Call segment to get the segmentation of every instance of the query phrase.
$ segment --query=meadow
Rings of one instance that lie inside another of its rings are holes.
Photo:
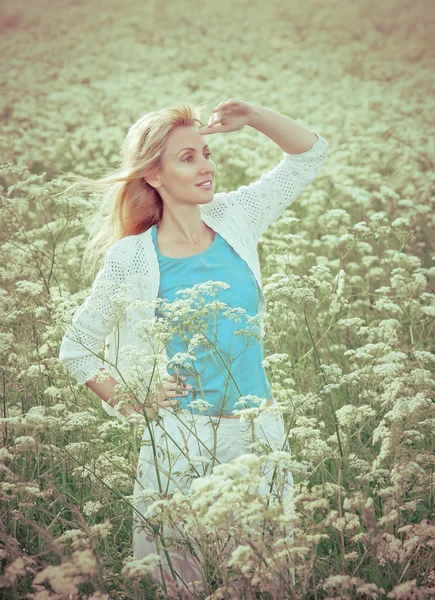
[[[212,475],[187,498],[162,499],[160,514],[191,525],[194,519],[207,534],[204,594],[167,588],[161,597],[179,599],[419,600],[435,596],[434,445],[435,190],[434,13],[430,1],[269,2],[167,2],[65,0],[5,1],[0,6],[1,95],[0,100],[1,437],[0,590],[4,598],[42,600],[154,599],[150,576],[154,558],[139,561],[132,558],[132,495],[143,422],[135,416],[122,420],[109,417],[92,391],[76,384],[58,359],[59,345],[71,316],[86,297],[92,282],[78,278],[88,221],[99,200],[95,196],[66,192],[68,173],[98,178],[119,165],[119,148],[130,125],[143,114],[178,102],[207,103],[204,123],[217,103],[235,97],[274,109],[321,133],[329,142],[329,158],[314,182],[263,235],[258,248],[267,303],[266,368],[275,396],[283,410],[291,453],[275,453],[276,462],[290,469],[295,479],[294,506],[283,513],[257,501],[257,515],[266,512],[271,525],[263,535],[251,535],[252,505],[245,476],[235,467]],[[258,178],[277,164],[283,152],[272,141],[249,127],[234,133],[208,136],[217,170],[216,191],[233,190]],[[215,490],[226,485],[238,502],[238,512],[229,514],[225,496],[216,499]],[[231,534],[238,543],[231,557],[222,561],[222,543]],[[294,530],[293,544],[279,532],[289,522]],[[263,457],[248,462],[253,479]]]

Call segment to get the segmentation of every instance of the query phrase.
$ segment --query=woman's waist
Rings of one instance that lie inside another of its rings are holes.
[[[172,407],[159,412],[160,414],[165,421],[169,420],[184,421],[189,421],[191,418],[197,425],[206,426],[213,422],[219,422],[219,427],[221,431],[228,427],[236,426],[236,423],[240,424],[240,416],[236,415],[225,415],[221,414],[217,415],[195,412],[191,409],[182,409],[179,412],[179,407]],[[262,413],[263,411],[277,403],[276,399],[270,398],[267,402],[264,408],[259,409],[258,413]]]
[[[239,410],[257,408],[260,404],[259,400],[250,402],[246,400],[243,405],[230,403],[212,403],[205,402],[201,399],[197,401],[186,398],[182,398],[177,408],[185,411],[190,414],[202,416],[214,419],[240,419],[240,415],[231,413],[235,410]],[[275,399],[272,397],[268,398],[265,406],[258,411],[261,412],[275,403]]]
[[[275,403],[275,399],[274,398],[270,398],[267,402],[265,407],[263,409],[259,409],[259,412],[261,412],[266,408],[267,408],[271,406]],[[220,415],[221,418],[230,419],[240,419],[240,416],[238,415],[225,415],[224,414]]]

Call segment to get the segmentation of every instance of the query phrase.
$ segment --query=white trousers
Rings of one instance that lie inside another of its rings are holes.
[[[154,421],[144,430],[143,440],[147,444],[141,446],[133,497],[139,498],[142,491],[144,499],[134,501],[133,526],[133,555],[137,560],[153,553],[160,555],[165,579],[172,579],[167,559],[161,545],[158,552],[155,540],[160,540],[158,535],[154,535],[143,517],[149,505],[158,498],[165,498],[166,492],[181,491],[187,496],[192,479],[180,476],[178,472],[187,471],[197,477],[209,475],[217,464],[227,463],[239,456],[255,452],[265,454],[273,450],[283,450],[290,452],[288,442],[284,445],[286,432],[282,415],[269,411],[276,403],[262,412],[251,422],[238,419],[213,417],[203,414],[193,414],[186,410],[179,412],[177,417],[170,409],[163,412],[161,423]],[[186,585],[202,579],[200,563],[190,552],[172,547],[167,547],[177,582]],[[272,476],[276,463],[266,468],[257,492],[263,496],[270,491]],[[293,476],[287,472],[285,484],[281,490],[283,498],[293,497]],[[188,536],[177,528],[164,525],[162,534],[187,540]],[[160,567],[156,567],[151,575],[161,586],[162,582]],[[253,449],[252,442],[263,442],[268,449],[260,451]],[[157,468],[153,460],[154,455],[150,437],[154,438]],[[208,460],[190,460],[201,456]],[[197,544],[190,542],[198,553]]]

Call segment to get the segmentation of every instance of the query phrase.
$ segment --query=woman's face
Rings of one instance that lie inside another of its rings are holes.
[[[194,126],[179,126],[171,132],[167,139],[166,148],[162,158],[162,169],[154,181],[148,179],[149,183],[157,188],[163,199],[171,199],[190,204],[201,204],[210,202],[214,195],[214,182],[216,170],[215,164],[211,159],[211,153],[207,144],[206,136],[200,135]],[[212,184],[210,188],[202,188],[197,185],[205,180],[211,180]]]

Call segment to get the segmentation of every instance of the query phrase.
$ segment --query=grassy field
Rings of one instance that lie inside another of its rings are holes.
[[[295,479],[294,513],[270,511],[268,535],[249,537],[251,499],[241,481],[238,513],[230,520],[224,498],[207,510],[218,477],[211,475],[208,486],[194,492],[192,502],[167,500],[179,520],[192,524],[192,504],[203,507],[194,515],[207,534],[208,557],[203,596],[167,588],[163,598],[271,599],[271,581],[279,586],[275,599],[423,599],[435,596],[434,445],[435,187],[434,4],[424,1],[277,2],[150,2],[7,0],[0,5],[0,109],[1,403],[1,456],[0,589],[4,598],[43,600],[151,599],[150,561],[132,560],[132,493],[142,429],[135,417],[122,421],[108,417],[96,396],[71,378],[58,359],[59,345],[72,312],[85,298],[92,282],[77,278],[86,237],[85,224],[97,203],[94,197],[65,193],[64,176],[72,173],[97,178],[119,165],[119,149],[129,126],[145,113],[179,102],[206,103],[205,123],[216,104],[233,96],[276,110],[319,132],[329,143],[329,156],[317,179],[262,237],[259,247],[268,317],[265,341],[266,368],[276,398],[282,405],[292,453],[276,458],[291,469]],[[208,136],[217,170],[216,192],[235,189],[258,178],[281,160],[281,148],[249,126],[238,132]],[[224,535],[236,532],[238,544],[230,562],[219,561]],[[280,525],[292,521],[295,544],[280,534]]]

